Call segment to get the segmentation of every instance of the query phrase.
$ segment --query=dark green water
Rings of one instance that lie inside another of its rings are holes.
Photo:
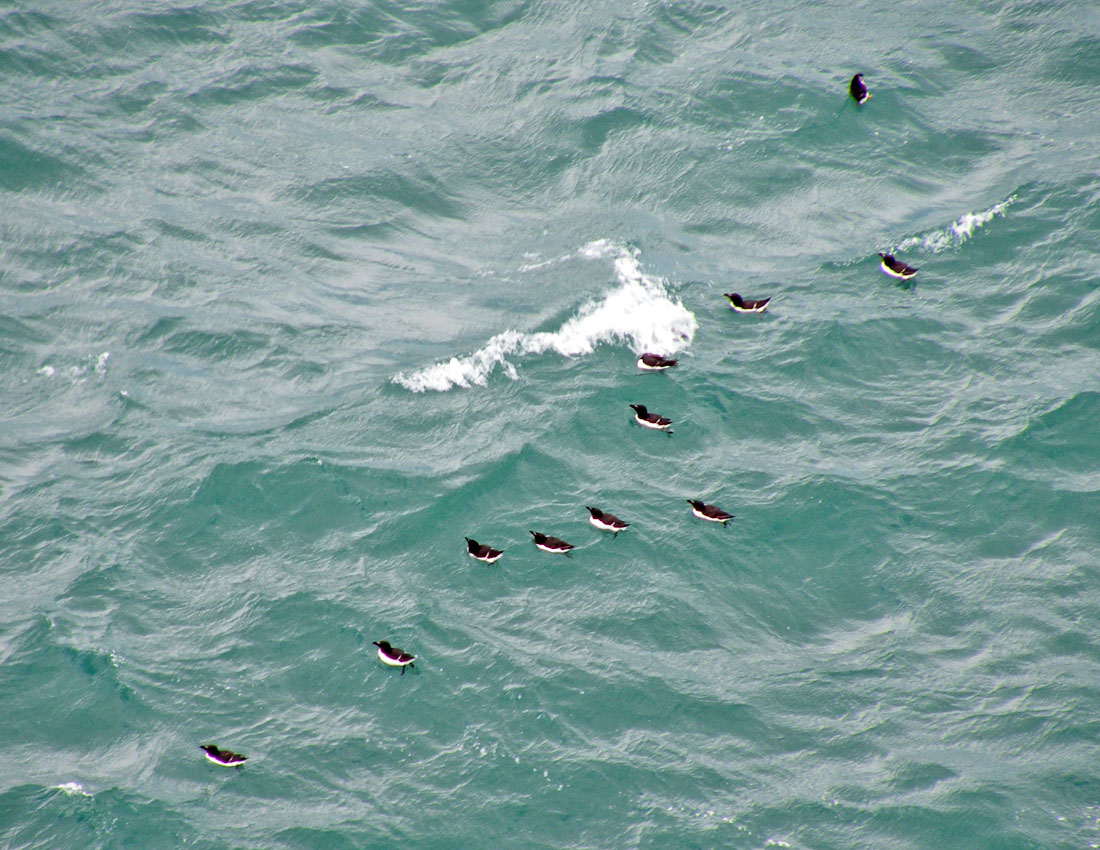
[[[1043,850],[1100,846],[1100,588],[1100,240],[1100,12],[1090,3],[308,3],[0,3],[0,571],[0,845],[12,848],[901,848]],[[385,638],[419,656],[406,676],[380,665],[371,642]],[[738,515],[726,529],[691,517],[685,498],[702,498]],[[240,771],[209,764],[198,747],[212,742],[249,756]],[[633,424],[631,402],[674,419],[672,437]],[[645,375],[633,363],[644,349],[680,357],[674,371]],[[632,523],[615,538],[586,523],[590,504]],[[881,274],[880,250],[921,268],[906,285]],[[733,314],[722,294],[774,298],[764,315]],[[464,535],[506,550],[491,568],[466,557]],[[536,550],[529,529],[576,544],[568,558]],[[858,109],[846,89],[858,69],[874,95]]]

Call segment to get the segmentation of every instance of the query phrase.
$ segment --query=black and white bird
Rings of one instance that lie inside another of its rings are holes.
[[[637,365],[638,369],[653,371],[662,371],[675,366],[679,361],[675,359],[669,359],[657,354],[649,353],[644,353],[638,358]]]
[[[910,266],[896,259],[893,255],[880,252],[881,261],[880,266],[883,272],[895,278],[903,280],[908,280],[916,274],[918,269]]]
[[[637,404],[628,405],[635,411],[635,420],[641,425],[648,428],[665,431],[671,433],[668,429],[672,423],[670,419],[649,412],[645,405]]]
[[[615,534],[629,527],[629,523],[623,521],[611,514],[600,510],[599,508],[586,507],[590,514],[589,522],[597,529]]]
[[[215,745],[200,745],[208,760],[223,767],[240,767],[247,759],[247,757],[227,750],[223,750]]]
[[[534,531],[529,531],[533,536],[536,547],[544,551],[555,553],[566,553],[576,547],[556,537],[550,536]]]
[[[476,540],[466,537],[468,554],[475,559],[488,564],[494,564],[502,555],[504,551],[495,549],[483,544],[479,544]]]
[[[851,96],[856,100],[857,105],[861,105],[871,98],[868,88],[864,81],[862,73],[857,73],[851,80],[849,89]]]
[[[713,505],[709,505],[700,500],[687,499],[686,501],[692,506],[691,512],[695,516],[701,519],[724,524],[735,516]]]
[[[754,300],[743,299],[737,292],[723,295],[729,300],[731,309],[736,312],[749,313],[763,313],[771,299],[769,298]]]
[[[378,656],[381,661],[388,666],[397,667],[402,668],[402,677],[406,667],[412,667],[415,660],[415,656],[399,648],[394,647],[387,641],[374,641],[373,643],[378,649]]]

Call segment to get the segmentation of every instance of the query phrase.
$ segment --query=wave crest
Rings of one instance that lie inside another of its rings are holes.
[[[895,250],[899,253],[918,249],[935,254],[952,247],[957,247],[970,238],[976,230],[998,216],[1003,216],[1008,207],[1016,201],[1017,197],[1014,193],[1004,201],[978,213],[967,213],[947,227],[924,235],[909,238],[901,242]]]
[[[497,365],[514,381],[518,376],[516,368],[507,358],[553,351],[563,356],[574,357],[589,354],[600,344],[617,342],[628,343],[637,354],[648,351],[668,356],[690,345],[697,327],[695,315],[668,294],[663,281],[643,271],[636,252],[605,240],[598,240],[581,248],[578,256],[592,260],[611,258],[618,286],[600,299],[588,302],[556,331],[530,333],[508,330],[494,336],[480,349],[464,357],[457,357],[413,372],[397,374],[392,381],[414,392],[446,391],[454,387],[485,386]]]

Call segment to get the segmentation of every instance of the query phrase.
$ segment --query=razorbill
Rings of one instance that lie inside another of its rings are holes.
[[[692,514],[701,519],[724,524],[735,516],[724,511],[713,505],[709,505],[700,500],[687,499],[686,501],[692,506]]]
[[[857,73],[852,79],[850,83],[849,89],[851,96],[856,100],[857,105],[861,105],[871,98],[871,96],[861,74]]]
[[[591,507],[586,507],[590,514],[589,523],[599,530],[613,532],[616,536],[619,531],[629,528],[629,523],[624,522],[618,518],[611,514],[604,512],[597,508]]]
[[[749,313],[760,313],[764,312],[771,298],[767,298],[758,300],[748,300],[744,299],[737,293],[731,293],[724,296],[729,299],[731,309],[736,312]]]
[[[647,411],[646,405],[637,404],[628,405],[635,411],[635,420],[641,425],[648,428],[666,431],[671,434],[668,430],[672,420]]]
[[[654,371],[662,371],[675,366],[679,361],[675,359],[669,359],[657,354],[649,353],[643,353],[637,361],[637,367],[640,369]]]
[[[502,556],[503,550],[496,550],[486,545],[480,544],[476,541],[470,538],[466,537],[467,547],[469,555],[477,560],[482,561],[488,564],[492,564]]]
[[[882,271],[891,276],[903,280],[908,280],[916,274],[918,269],[910,266],[896,259],[893,255],[879,252],[881,259],[880,267]]]
[[[540,532],[530,531],[533,536],[535,545],[541,550],[554,553],[565,553],[574,548],[574,546],[558,538],[539,533]]]
[[[248,757],[227,750],[223,750],[215,745],[200,745],[208,760],[223,767],[240,767]]]
[[[385,665],[396,667],[402,667],[402,676],[404,676],[405,668],[413,666],[415,656],[391,645],[388,641],[376,641],[372,643],[378,647],[378,657]]]

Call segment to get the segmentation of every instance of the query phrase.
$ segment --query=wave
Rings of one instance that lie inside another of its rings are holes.
[[[90,797],[93,795],[86,791],[83,785],[78,782],[73,781],[53,786],[53,789],[61,791],[70,796],[78,795],[86,797]]]
[[[86,356],[82,364],[74,365],[67,370],[67,374],[75,383],[83,383],[90,368],[85,364],[90,361],[91,356]],[[110,352],[104,351],[96,357],[93,369],[96,376],[103,379],[107,373],[107,363],[111,356]],[[51,364],[46,364],[37,370],[35,374],[52,379],[57,373],[57,368]]]
[[[583,247],[578,253],[580,257],[591,260],[612,259],[618,286],[601,298],[586,303],[556,331],[531,333],[508,330],[494,336],[481,348],[470,355],[458,357],[412,372],[395,375],[393,382],[414,392],[447,391],[454,387],[486,386],[489,377],[498,366],[514,381],[518,376],[515,365],[506,358],[553,351],[567,358],[591,354],[597,345],[608,343],[628,343],[636,353],[652,352],[668,356],[689,346],[698,327],[694,314],[669,295],[662,280],[643,271],[636,251],[599,239]]]
[[[901,242],[895,250],[899,253],[918,249],[935,254],[952,247],[957,247],[969,239],[975,231],[996,217],[1004,215],[1008,207],[1016,201],[1017,197],[1014,193],[1004,201],[978,213],[967,213],[947,227],[924,235],[909,238]]]

